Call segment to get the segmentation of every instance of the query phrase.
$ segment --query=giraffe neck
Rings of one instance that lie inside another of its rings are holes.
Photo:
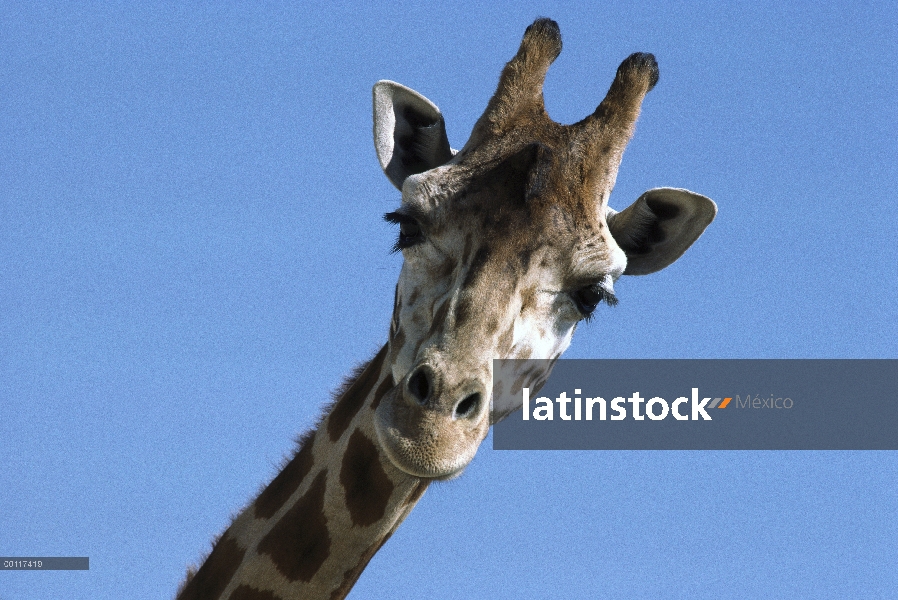
[[[379,450],[372,418],[373,410],[394,384],[385,345],[375,357],[348,379],[329,412],[316,429],[302,438],[297,453],[277,476],[233,522],[217,542],[211,554],[179,594],[178,599],[285,600],[292,598],[344,598],[373,556],[410,512],[430,482],[399,471]]]

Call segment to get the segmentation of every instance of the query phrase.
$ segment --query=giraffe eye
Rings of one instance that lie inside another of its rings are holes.
[[[604,301],[608,306],[614,306],[619,302],[613,292],[604,287],[600,284],[593,284],[574,291],[570,295],[576,306],[585,319],[589,319],[599,303]]]
[[[422,231],[417,222],[411,221],[400,222],[400,230],[398,239],[395,245],[395,249],[398,250],[409,248],[423,241],[424,239]]]
[[[416,222],[405,222],[400,225],[400,236],[399,238],[401,243],[407,243],[421,236],[421,228]]]
[[[399,237],[393,247],[393,252],[399,251],[416,245],[424,240],[424,236],[420,225],[416,219],[400,212],[387,213],[384,217],[386,221],[400,225]]]

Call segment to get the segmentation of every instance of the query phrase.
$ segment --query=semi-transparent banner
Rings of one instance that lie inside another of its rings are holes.
[[[554,361],[494,360],[492,420],[494,449],[668,449],[747,450],[898,449],[898,359],[869,359],[595,360],[568,360]]]

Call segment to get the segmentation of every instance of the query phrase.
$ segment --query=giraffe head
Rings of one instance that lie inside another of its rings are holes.
[[[621,64],[607,95],[592,115],[571,126],[558,125],[547,116],[541,87],[548,68],[562,48],[557,23],[541,18],[527,28],[519,50],[503,70],[498,87],[462,151],[451,150],[440,110],[422,95],[393,82],[381,81],[374,88],[374,135],[379,160],[390,181],[403,192],[401,207],[385,217],[400,229],[396,247],[404,256],[390,329],[389,356],[395,386],[376,407],[375,428],[382,448],[397,468],[419,477],[450,478],[468,465],[488,430],[493,358],[555,359],[567,348],[578,322],[590,318],[599,303],[616,304],[615,281],[622,275],[650,274],[674,262],[701,234],[716,214],[716,206],[708,198],[680,189],[652,189],[619,214],[607,206],[624,150],[633,132],[643,98],[659,79],[653,55],[634,53]],[[548,372],[531,374],[538,386]]]

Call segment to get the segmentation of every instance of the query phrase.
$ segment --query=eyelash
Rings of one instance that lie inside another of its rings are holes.
[[[414,246],[424,241],[424,236],[421,228],[418,222],[415,218],[400,212],[392,212],[384,215],[384,220],[391,223],[399,225],[400,229],[398,238],[390,251],[394,253]]]
[[[618,299],[613,292],[605,288],[600,284],[592,284],[570,293],[571,298],[584,320],[588,322],[592,317],[597,306],[603,302],[609,306],[614,306],[618,304]]]

